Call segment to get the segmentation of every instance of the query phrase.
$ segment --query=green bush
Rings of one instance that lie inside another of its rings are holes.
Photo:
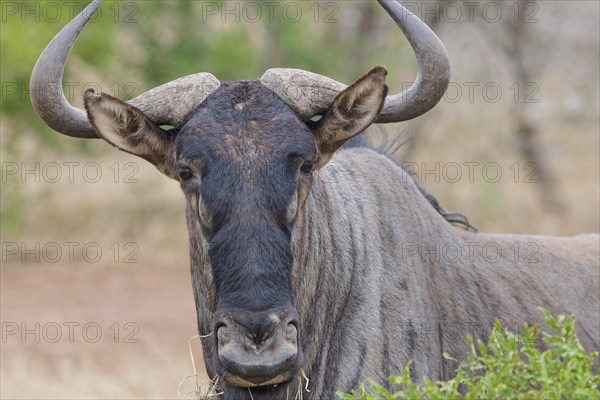
[[[349,400],[444,399],[599,399],[600,376],[592,370],[599,353],[587,354],[580,344],[576,335],[574,317],[561,315],[554,317],[546,309],[540,309],[553,333],[543,332],[544,340],[549,346],[548,350],[542,352],[534,346],[540,333],[539,325],[524,328],[524,336],[519,336],[507,329],[503,329],[497,318],[488,345],[478,340],[475,345],[472,336],[467,337],[472,348],[467,362],[459,362],[444,353],[445,358],[458,362],[455,379],[434,382],[424,377],[422,384],[413,382],[409,374],[410,362],[404,369],[403,376],[392,376],[389,380],[390,384],[396,391],[392,392],[371,379],[350,393],[336,392],[341,399]],[[518,340],[524,338],[532,340]]]

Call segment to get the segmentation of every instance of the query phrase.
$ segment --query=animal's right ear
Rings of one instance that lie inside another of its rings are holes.
[[[384,104],[388,90],[385,80],[388,71],[383,66],[376,66],[351,85],[341,92],[335,99],[326,113],[312,128],[320,152],[319,167],[322,167],[345,142],[361,132],[374,122],[379,115]]]
[[[98,94],[92,89],[88,89],[84,95],[84,105],[91,123],[100,136],[108,142],[121,150],[138,156],[145,159],[157,167],[162,173],[175,179],[170,168],[169,160],[175,136],[157,126],[140,110],[129,104],[104,93]]]

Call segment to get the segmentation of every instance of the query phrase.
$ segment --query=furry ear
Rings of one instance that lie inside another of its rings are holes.
[[[387,96],[388,88],[385,83],[386,69],[381,66],[376,66],[347,88],[338,95],[324,116],[316,123],[313,130],[321,155],[319,163],[320,168],[332,157],[334,152],[348,140],[371,125],[379,115]]]
[[[96,130],[102,138],[119,149],[143,158],[155,165],[163,173],[172,177],[169,160],[175,135],[169,133],[152,122],[142,111],[127,103],[104,93],[98,94],[92,89],[88,89],[84,95],[84,103],[89,119]]]

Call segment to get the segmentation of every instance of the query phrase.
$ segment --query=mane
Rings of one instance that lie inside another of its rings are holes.
[[[344,144],[344,148],[369,148],[383,155],[393,161],[397,164],[410,175],[414,174],[404,168],[397,160],[397,152],[412,139],[403,135],[391,135],[389,131],[380,125],[373,125],[372,127],[354,137]],[[438,200],[424,189],[417,181],[413,179],[421,193],[428,202],[435,210],[439,214],[451,225],[457,226],[469,231],[477,232],[477,229],[472,225],[464,214],[456,212],[448,212],[440,205]],[[375,147],[366,136],[376,130],[381,137],[381,143]]]

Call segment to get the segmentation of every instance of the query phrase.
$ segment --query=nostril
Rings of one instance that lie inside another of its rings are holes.
[[[234,328],[235,324],[228,320],[228,317],[222,316],[216,320],[213,325],[213,332],[216,332],[216,336],[217,342],[219,346],[226,345],[231,342],[234,338]]]
[[[292,321],[285,326],[283,333],[284,331],[284,338],[287,342],[292,344],[296,344],[297,340],[297,335],[298,335],[296,326]]]
[[[218,343],[221,345],[225,345],[229,343],[231,339],[231,333],[225,324],[223,324],[217,331]]]

